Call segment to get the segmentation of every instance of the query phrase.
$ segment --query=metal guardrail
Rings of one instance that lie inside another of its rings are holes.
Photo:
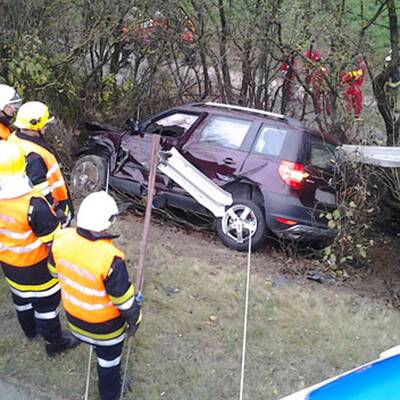
[[[359,163],[365,164],[376,165],[381,167],[392,168],[400,168],[400,147],[371,146],[347,145],[341,145],[337,150],[344,158],[350,161],[361,162]]]

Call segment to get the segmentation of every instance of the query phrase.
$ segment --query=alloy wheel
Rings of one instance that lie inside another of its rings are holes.
[[[243,243],[248,240],[249,236],[255,232],[256,232],[258,223],[257,222],[257,218],[255,214],[251,208],[245,205],[238,204],[229,208],[222,219],[222,229],[225,235],[226,235],[238,243]]]

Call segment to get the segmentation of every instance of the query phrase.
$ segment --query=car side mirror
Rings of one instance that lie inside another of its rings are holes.
[[[126,124],[128,128],[129,133],[133,135],[138,135],[142,137],[145,135],[140,131],[139,123],[138,121],[131,118],[129,118],[126,122]]]

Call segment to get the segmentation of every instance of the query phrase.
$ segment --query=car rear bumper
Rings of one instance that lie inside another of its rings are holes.
[[[269,230],[279,237],[298,240],[332,240],[336,235],[336,231],[328,228],[326,219],[320,216],[323,210],[304,207],[297,197],[272,193],[264,193],[265,204],[266,222]]]
[[[337,233],[335,230],[329,229],[325,229],[311,226],[303,225],[295,225],[291,227],[281,231],[275,231],[274,233],[279,237],[287,239],[298,240],[319,240],[328,241],[334,239]]]

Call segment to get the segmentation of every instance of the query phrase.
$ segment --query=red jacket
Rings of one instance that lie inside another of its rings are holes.
[[[349,87],[356,89],[361,89],[365,77],[366,71],[366,66],[365,61],[361,59],[357,61],[357,68],[347,72],[343,72],[341,76],[341,82],[344,86]]]

